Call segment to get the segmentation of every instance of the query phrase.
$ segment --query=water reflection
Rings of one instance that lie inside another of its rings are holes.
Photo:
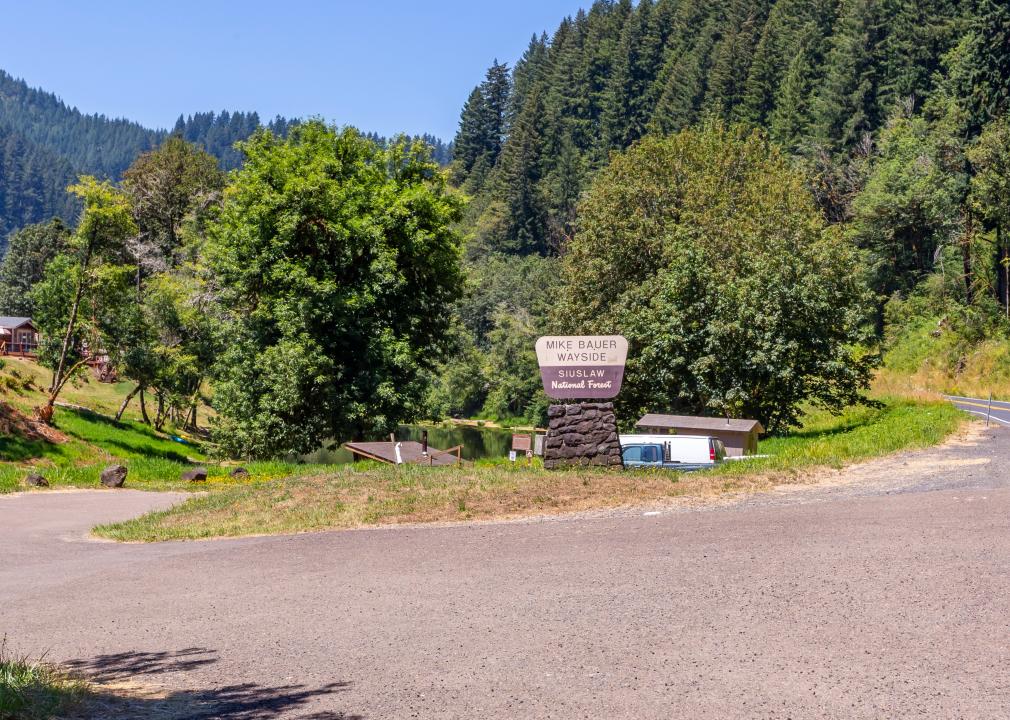
[[[396,439],[421,442],[423,430],[428,430],[428,442],[431,447],[446,450],[462,444],[462,457],[469,460],[507,457],[511,448],[512,431],[495,428],[488,428],[472,426],[418,425],[402,425],[397,428]],[[352,456],[350,452],[330,442],[324,444],[323,448],[301,458],[304,462],[327,464],[341,464],[351,462]],[[388,438],[373,438],[380,441]]]

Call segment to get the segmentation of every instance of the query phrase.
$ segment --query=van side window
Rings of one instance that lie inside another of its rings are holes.
[[[641,447],[642,453],[642,460],[645,462],[656,463],[660,462],[659,447],[657,446],[652,445],[648,446]]]

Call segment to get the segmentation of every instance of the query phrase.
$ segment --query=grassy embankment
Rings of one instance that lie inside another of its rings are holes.
[[[937,317],[918,316],[909,320],[890,342],[883,367],[878,371],[876,386],[880,391],[907,396],[928,393],[956,395],[985,398],[992,392],[995,399],[1010,400],[1010,343],[1001,338],[992,338],[969,344],[956,333],[940,326]]]
[[[252,474],[249,480],[235,480],[228,476],[233,467],[212,463],[200,441],[173,430],[161,434],[138,420],[139,408],[136,399],[122,422],[114,421],[115,412],[132,386],[126,383],[104,384],[92,380],[82,387],[68,387],[62,400],[88,409],[58,408],[54,418],[55,429],[61,437],[59,442],[49,442],[45,438],[0,433],[0,494],[22,489],[23,478],[30,472],[41,474],[52,486],[98,487],[100,471],[111,463],[122,463],[129,469],[127,487],[155,490],[189,490],[266,481],[301,473],[320,472],[328,467],[276,462],[255,462],[242,465]],[[6,358],[0,373],[0,399],[26,415],[44,400],[43,388],[48,385],[48,372],[33,363]],[[209,482],[196,484],[181,481],[182,472],[197,466],[206,467]]]
[[[45,662],[24,657],[16,657],[7,652],[4,644],[0,644],[0,720],[41,720],[62,715],[75,709],[89,694],[88,684]]]
[[[816,410],[807,414],[803,430],[762,442],[760,450],[771,457],[727,464],[716,470],[690,474],[661,471],[610,472],[590,469],[547,472],[540,468],[486,463],[467,468],[375,467],[364,469],[349,466],[322,476],[285,479],[249,487],[232,487],[192,499],[166,511],[150,513],[138,519],[96,528],[98,536],[125,541],[150,541],[282,533],[386,524],[466,520],[564,512],[646,503],[671,498],[757,491],[785,483],[806,481],[814,468],[840,466],[900,450],[926,447],[941,442],[961,425],[964,416],[947,403],[884,398],[884,408],[854,408],[837,417]]]

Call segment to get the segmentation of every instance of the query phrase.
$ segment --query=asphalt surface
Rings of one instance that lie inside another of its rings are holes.
[[[988,420],[991,426],[997,426],[1010,427],[1010,402],[1005,401],[993,400],[986,398],[977,398],[957,396],[944,396],[957,407],[976,416],[983,421]]]
[[[533,521],[446,527],[384,529],[191,543],[124,545],[86,540],[89,526],[174,502],[177,497],[125,491],[45,493],[0,497],[0,630],[16,650],[43,651],[113,686],[128,683],[143,697],[93,712],[93,717],[225,718],[235,720],[282,718],[1007,718],[1010,707],[1010,429],[982,432],[975,441],[898,457],[840,473],[821,487],[781,490],[701,510],[670,507]]]

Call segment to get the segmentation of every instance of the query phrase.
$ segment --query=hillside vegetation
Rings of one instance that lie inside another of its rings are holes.
[[[554,32],[535,35],[514,68],[495,61],[462,109],[452,168],[454,182],[472,198],[463,226],[471,294],[460,302],[459,353],[437,375],[431,401],[445,412],[464,415],[541,417],[546,401],[528,370],[534,359],[520,349],[532,337],[557,330],[558,264],[588,231],[585,200],[617,153],[635,156],[634,144],[707,124],[758,130],[790,161],[823,217],[840,236],[839,255],[854,249],[861,258],[847,270],[875,294],[867,351],[886,351],[904,331],[896,323],[943,322],[944,341],[964,346],[952,362],[941,361],[953,377],[984,376],[988,355],[1008,339],[1006,308],[1010,301],[1008,102],[1010,96],[1010,11],[1004,2],[943,0],[749,0],[717,3],[692,0],[602,0],[561,21]],[[922,316],[884,313],[889,300],[907,301],[917,295],[927,298]],[[732,385],[727,381],[689,404],[720,403]],[[941,359],[923,356],[915,368],[900,362],[903,373],[927,371]],[[733,263],[710,258],[710,270],[716,276]],[[706,373],[700,370],[676,381],[699,384]],[[611,250],[603,237],[591,249],[600,256]],[[638,226],[651,220],[649,208],[639,208]],[[733,184],[735,168],[727,168],[726,183]],[[671,346],[686,341],[678,331]]]
[[[30,361],[5,358],[0,369],[0,385],[3,401],[0,405],[0,494],[24,490],[24,477],[32,472],[42,475],[51,486],[99,488],[99,474],[108,464],[121,463],[129,469],[128,487],[153,490],[198,490],[223,484],[254,483],[298,474],[320,472],[324,467],[281,462],[245,463],[250,478],[232,478],[230,474],[236,464],[222,465],[209,456],[209,448],[200,437],[170,426],[160,432],[143,423],[136,399],[122,420],[113,419],[132,386],[127,383],[107,384],[83,377],[67,388],[64,397],[65,405],[57,408],[51,429],[31,422],[33,411],[45,398],[44,391],[51,379],[51,374]],[[202,466],[208,473],[208,483],[193,484],[181,480],[183,472]]]
[[[93,175],[118,181],[137,156],[161,145],[169,135],[175,135],[201,147],[217,159],[222,169],[234,169],[242,163],[242,153],[234,146],[264,126],[282,137],[296,121],[281,117],[263,122],[257,112],[200,112],[180,116],[170,130],[145,128],[136,122],[97,114],[88,115],[67,104],[55,94],[36,88],[0,70],[0,257],[4,251],[8,233],[28,225],[57,217],[71,224],[81,208],[64,190],[81,175]],[[430,145],[436,161],[448,164],[451,148],[437,137],[426,134],[418,138]],[[372,132],[370,137],[381,145],[390,141]]]

